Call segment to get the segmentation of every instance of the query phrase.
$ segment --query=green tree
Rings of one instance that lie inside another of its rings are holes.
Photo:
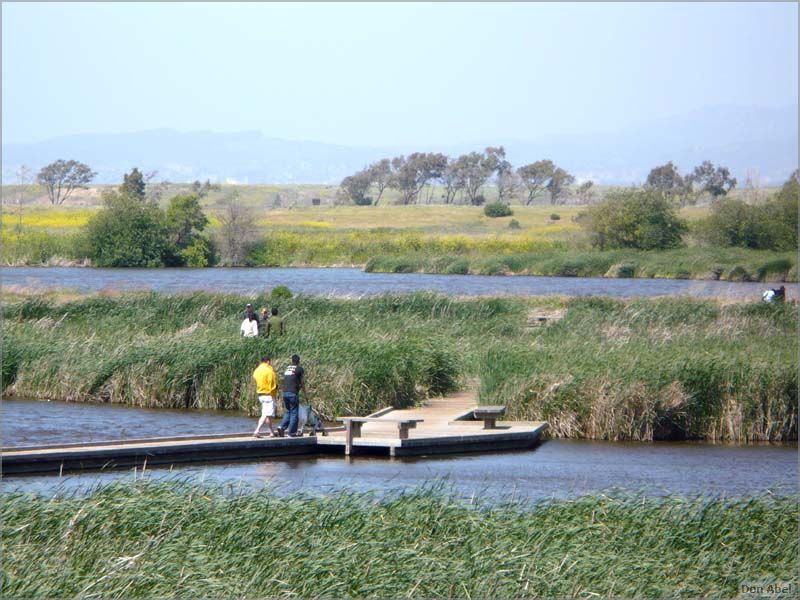
[[[482,197],[479,192],[497,168],[500,159],[498,150],[502,151],[502,147],[498,149],[489,147],[483,153],[473,152],[460,156],[450,166],[443,169],[443,173],[452,168],[453,176],[457,182],[456,187],[464,192],[471,205],[476,206],[483,204]]]
[[[171,254],[167,262],[168,266],[206,266],[212,262],[213,256],[211,244],[199,234],[208,226],[208,220],[202,209],[198,197],[192,194],[184,194],[171,198],[165,216],[165,223],[170,235]],[[201,253],[205,260],[200,260]],[[188,264],[190,256],[192,264]]]
[[[528,192],[526,203],[528,205],[532,204],[536,197],[544,191],[547,187],[548,183],[553,176],[556,168],[554,164],[551,160],[544,159],[521,167],[517,169],[517,173]]]
[[[119,189],[120,195],[137,198],[141,200],[145,200],[145,195],[146,183],[143,174],[139,171],[137,167],[134,167],[130,173],[126,173],[123,178],[123,182]]]
[[[655,167],[650,171],[646,180],[645,187],[657,190],[672,199],[679,197],[683,198],[686,192],[687,180],[681,176],[676,166],[671,161],[665,164]]]
[[[800,170],[795,170],[786,182],[775,198],[764,206],[764,210],[767,216],[767,222],[774,224],[773,239],[773,247],[777,250],[798,250],[798,227],[800,223],[798,207],[800,203]]]
[[[377,195],[374,204],[377,205],[381,198],[386,188],[388,187],[391,180],[392,173],[391,162],[389,159],[381,159],[368,167],[370,175],[371,184],[377,188]]]
[[[557,204],[560,198],[564,196],[569,186],[575,181],[575,177],[562,168],[557,167],[554,171],[547,185],[547,189],[550,195],[550,201],[553,205]]]
[[[759,212],[756,208],[738,199],[728,198],[721,198],[712,202],[709,216],[697,225],[699,236],[712,245],[723,246],[736,246],[750,248],[761,248],[767,245],[765,238],[767,234]]]
[[[191,185],[190,189],[190,193],[200,198],[207,196],[210,192],[215,191],[221,191],[221,186],[216,183],[212,184],[208,178],[203,184],[199,180],[195,180]]]
[[[577,195],[582,203],[587,204],[591,202],[594,197],[594,189],[593,191],[594,181],[588,180],[580,185],[577,189]]]
[[[687,230],[687,223],[678,217],[676,207],[658,191],[650,189],[642,190],[624,190],[610,193],[605,199],[590,207],[580,218],[581,225],[588,229],[593,246],[603,250],[610,248],[634,248],[644,250],[673,248],[681,245],[683,235]]]
[[[697,166],[691,175],[687,180],[687,184],[701,192],[710,194],[715,199],[726,194],[737,185],[737,180],[731,176],[727,167],[720,166],[716,167],[709,161],[704,161],[701,165]]]
[[[97,175],[86,164],[73,160],[66,161],[58,160],[40,169],[36,180],[46,188],[51,204],[60,205],[68,198],[75,189],[86,189],[88,184]]]
[[[142,202],[138,197],[120,194],[112,191],[104,194],[104,207],[90,219],[86,227],[87,238],[89,243],[89,256],[97,267],[159,267],[164,265],[164,258],[169,254],[168,232],[163,211],[151,202]]]
[[[345,177],[340,184],[341,189],[347,198],[353,203],[358,205],[369,204],[372,202],[365,202],[370,187],[372,182],[372,176],[368,168],[360,171],[350,176]]]
[[[447,157],[439,153],[413,153],[407,157],[403,156],[395,157],[391,162],[393,172],[389,185],[401,192],[401,204],[407,205],[416,203],[419,193],[429,181],[441,178],[447,167]]]

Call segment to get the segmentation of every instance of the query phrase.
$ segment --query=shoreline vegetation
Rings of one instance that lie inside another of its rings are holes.
[[[431,204],[394,205],[399,199],[392,196],[379,206],[339,205],[332,186],[161,186],[151,199],[149,185],[130,198],[112,186],[99,186],[77,192],[72,205],[46,206],[42,197],[31,203],[12,204],[19,192],[15,186],[5,186],[0,263],[9,266],[176,266],[325,267],[344,265],[369,272],[636,278],[662,278],[739,281],[798,282],[797,254],[784,231],[791,215],[777,212],[790,199],[797,182],[793,179],[779,191],[734,190],[724,201],[670,208],[682,234],[661,248],[638,227],[625,231],[631,219],[657,219],[664,215],[607,215],[625,205],[633,212],[658,201],[651,191],[600,188],[598,199],[590,204],[503,206],[505,216],[492,216],[479,206]],[[141,220],[141,231],[114,230],[120,222]],[[162,228],[167,246],[148,237],[153,229]],[[607,237],[624,237],[623,247],[613,247]],[[124,247],[111,252],[116,240],[124,240]],[[139,253],[129,250],[139,242],[144,245]],[[96,237],[103,231],[100,256]],[[423,190],[423,197],[436,195]],[[322,197],[324,204],[312,205]]]
[[[297,351],[307,369],[311,404],[325,418],[367,414],[386,406],[403,407],[460,389],[477,389],[481,404],[506,404],[510,420],[548,420],[552,437],[612,440],[705,440],[723,442],[782,442],[798,440],[797,309],[793,304],[733,304],[685,298],[614,300],[606,298],[455,298],[429,293],[380,296],[355,300],[279,295],[244,296],[215,293],[167,294],[138,292],[117,294],[77,295],[6,293],[3,308],[3,395],[82,402],[110,402],[144,407],[234,409],[255,413],[256,401],[249,377],[260,355],[267,351],[280,366]],[[278,306],[287,323],[287,335],[275,338],[239,339],[239,315],[248,301],[255,306]],[[535,315],[551,315],[541,326]]]
[[[798,282],[797,252],[725,248],[683,248],[655,251],[625,249],[600,251],[569,247],[565,242],[517,238],[502,234],[477,237],[401,232],[386,229],[325,232],[299,230],[270,232],[252,248],[243,267],[322,267],[345,266],[362,269],[367,272],[496,275],[528,275],[539,276],[682,279],[777,282]],[[92,262],[79,250],[84,241],[80,234],[23,233],[20,237],[4,230],[2,260],[5,266],[71,266],[92,267]]]

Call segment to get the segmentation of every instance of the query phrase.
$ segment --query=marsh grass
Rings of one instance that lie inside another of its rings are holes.
[[[457,256],[447,254],[445,250],[428,249],[410,250],[398,247],[392,252],[375,255],[364,265],[367,272],[414,272],[495,275],[513,274],[542,276],[695,279],[718,279],[734,281],[797,281],[796,258],[795,253],[750,250],[737,248],[718,248],[696,247],[662,251],[619,250],[602,252],[585,249],[575,249],[560,241],[532,243],[527,249],[520,250],[518,246],[461,248]],[[459,271],[449,271],[449,264],[456,259],[460,261]]]
[[[220,598],[224,597],[385,598],[684,597],[730,598],[738,594],[740,582],[758,580],[797,582],[797,498],[767,496],[744,499],[698,499],[597,496],[531,505],[517,502],[494,506],[459,502],[439,487],[380,498],[343,492],[322,497],[300,496],[279,497],[267,491],[138,482],[100,487],[87,497],[57,495],[50,498],[7,492],[0,507],[3,549],[2,591],[9,598],[117,597],[136,598]]]
[[[252,412],[257,404],[249,377],[261,354],[271,354],[279,373],[296,351],[307,368],[311,403],[326,417],[368,413],[385,406],[408,407],[427,397],[469,387],[477,377],[481,402],[507,405],[512,419],[547,420],[554,436],[619,440],[690,439],[776,441],[797,439],[797,312],[791,304],[721,304],[713,300],[671,299],[618,301],[600,298],[577,299],[453,298],[425,293],[348,300],[301,296],[274,301],[268,296],[245,297],[212,293],[177,294],[129,293],[83,297],[62,302],[53,296],[17,296],[3,305],[3,388],[4,394],[76,401],[104,401],[150,407],[240,409]],[[287,321],[287,335],[266,340],[238,338],[239,314],[247,301],[257,306],[278,306]],[[527,328],[529,311],[563,309],[565,318],[542,327]]]

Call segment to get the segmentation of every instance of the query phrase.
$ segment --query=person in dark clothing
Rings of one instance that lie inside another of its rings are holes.
[[[774,292],[773,302],[785,302],[785,286],[779,286],[781,287],[776,290],[773,290]]]
[[[281,335],[285,334],[285,328],[283,320],[278,314],[278,309],[274,306],[271,311],[272,315],[267,323],[266,328],[266,337],[270,337],[270,334]]]
[[[248,303],[244,312],[242,315],[242,320],[246,319],[250,320],[251,318],[255,319],[259,326],[261,325],[258,314],[255,311],[252,306],[252,304]]]
[[[302,433],[298,434],[299,393],[302,391],[304,395],[306,394],[304,370],[300,363],[300,357],[295,353],[291,358],[291,363],[284,372],[284,380],[282,388],[285,411],[281,424],[278,427],[279,436],[283,436],[284,430],[291,437],[299,437]]]

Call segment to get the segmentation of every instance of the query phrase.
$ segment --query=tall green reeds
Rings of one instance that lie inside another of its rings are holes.
[[[340,493],[322,497],[279,497],[267,492],[244,493],[207,487],[138,483],[101,487],[86,498],[59,495],[49,498],[17,493],[5,493],[0,509],[3,547],[2,592],[8,598],[124,597],[129,598],[230,598],[234,597],[371,598],[699,597],[728,598],[738,595],[742,582],[798,583],[797,498],[761,497],[746,499],[659,499],[599,496],[537,505],[509,504],[494,507],[468,505],[431,490],[390,496],[379,501],[363,495]]]
[[[206,408],[255,410],[256,402],[250,376],[261,355],[270,354],[280,373],[293,353],[300,354],[308,373],[309,400],[323,415],[366,414],[385,406],[408,407],[424,397],[475,386],[483,403],[507,405],[512,418],[549,421],[551,435],[616,440],[701,439],[743,441],[797,440],[797,311],[791,304],[721,304],[713,300],[671,299],[619,301],[599,298],[564,300],[497,298],[455,299],[432,294],[391,295],[354,300],[296,297],[277,302],[287,324],[286,336],[254,339],[238,338],[240,312],[246,302],[271,306],[271,298],[202,293],[171,295],[137,293],[112,297],[92,296],[64,303],[36,295],[3,306],[3,393],[10,395],[82,401],[107,401],[151,407]],[[555,306],[565,318],[539,327],[528,327],[529,314]]]

